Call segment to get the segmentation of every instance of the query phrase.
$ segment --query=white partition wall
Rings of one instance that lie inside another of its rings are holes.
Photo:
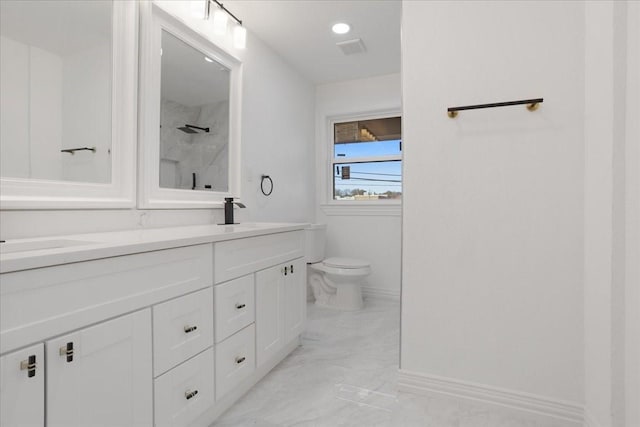
[[[638,295],[638,164],[638,107],[640,100],[638,29],[640,10],[636,2],[403,2],[403,84],[405,155],[405,198],[403,220],[403,303],[400,387],[407,390],[444,392],[460,398],[474,398],[551,416],[563,423],[593,427],[634,426],[638,424],[640,299]],[[446,107],[533,98],[545,98],[537,112],[515,107],[460,112],[454,120],[446,116]]]
[[[401,384],[416,380],[419,386],[479,395],[492,399],[518,400],[568,419],[580,420],[584,383],[583,340],[583,234],[584,2],[403,2],[403,93],[405,156],[405,195],[403,211],[403,256],[402,317]],[[457,119],[447,117],[447,107],[517,100],[543,96],[545,102],[534,113],[521,106],[459,112]]]

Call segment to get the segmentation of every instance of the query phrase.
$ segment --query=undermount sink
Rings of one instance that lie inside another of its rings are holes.
[[[52,239],[50,240],[43,240],[23,242],[8,242],[0,243],[0,253],[5,254],[38,250],[54,249],[93,244],[97,242],[63,239]]]

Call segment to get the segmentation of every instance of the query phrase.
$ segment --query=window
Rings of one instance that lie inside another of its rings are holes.
[[[331,163],[333,180],[333,200],[349,200],[362,201],[385,200],[400,200],[402,195],[402,160],[401,117],[396,117],[344,122],[334,122],[333,127],[333,154]]]

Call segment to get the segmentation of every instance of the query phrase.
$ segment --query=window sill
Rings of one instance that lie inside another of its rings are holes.
[[[402,212],[402,204],[398,202],[394,203],[377,203],[357,202],[353,203],[345,202],[338,203],[324,204],[320,205],[321,210],[328,216],[401,216]]]

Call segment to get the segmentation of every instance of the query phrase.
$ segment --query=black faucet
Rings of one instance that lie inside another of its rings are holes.
[[[225,202],[224,206],[225,212],[225,225],[228,224],[234,224],[234,204],[238,205],[238,207],[243,208],[247,207],[245,205],[239,202],[234,202],[234,199],[231,197],[227,198],[225,198]]]

